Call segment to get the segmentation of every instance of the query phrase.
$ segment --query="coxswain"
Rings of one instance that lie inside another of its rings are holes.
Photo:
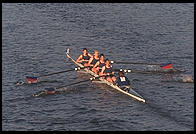
[[[104,54],[100,54],[99,61],[97,61],[97,63],[93,66],[92,71],[97,74],[99,74],[100,73],[103,66],[105,66]]]
[[[129,79],[125,76],[124,75],[123,71],[119,71],[118,75],[120,75],[116,78],[116,82],[117,86],[118,86],[124,90],[124,91],[129,92],[130,87],[130,83]]]
[[[115,74],[114,76],[114,72],[111,65],[109,60],[107,58],[105,61],[105,66],[103,66],[100,73],[98,74],[101,76],[105,76],[106,80],[112,83],[115,83],[116,79]]]
[[[91,57],[94,57],[89,53],[88,52],[87,48],[83,48],[83,52],[82,50],[83,54],[82,54],[78,57],[76,61],[78,63],[82,63],[80,64],[86,65]]]
[[[87,64],[83,65],[86,67],[90,67],[89,68],[91,71],[94,65],[95,65],[98,60],[99,62],[99,52],[96,50],[95,50],[93,55],[94,56],[90,58]]]
[[[128,78],[125,76],[124,77],[124,73],[121,71],[119,71],[118,75],[120,75],[116,78],[117,80],[117,84],[119,87],[124,86],[130,86],[130,82]]]

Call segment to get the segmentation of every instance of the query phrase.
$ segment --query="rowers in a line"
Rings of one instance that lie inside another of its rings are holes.
[[[89,53],[88,52],[87,48],[83,48],[83,49],[82,53],[84,54],[82,54],[77,58],[76,62],[79,63],[84,64],[82,65],[87,65],[88,62],[91,57],[94,57]]]

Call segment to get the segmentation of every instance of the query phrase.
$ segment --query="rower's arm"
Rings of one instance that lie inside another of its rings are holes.
[[[101,76],[106,75],[104,74],[105,68],[105,66],[103,66],[101,70],[100,75]]]
[[[114,74],[114,71],[112,71],[112,74]]]
[[[89,53],[88,52],[88,56],[90,56],[90,58],[93,58],[93,55]]]
[[[99,64],[99,61],[98,60],[94,66],[95,69]]]
[[[81,63],[82,61],[82,55],[80,55],[76,61],[77,63]]]
[[[88,62],[88,66],[90,66],[91,62],[93,61],[93,57],[91,58],[90,58]]]

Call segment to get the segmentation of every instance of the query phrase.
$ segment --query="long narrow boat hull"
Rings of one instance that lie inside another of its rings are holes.
[[[124,90],[108,81],[101,77],[99,79],[101,82],[106,84],[119,91],[137,100],[145,103],[145,99],[131,88],[130,87],[129,92],[124,91]],[[76,65],[82,68],[84,66],[81,64],[76,62],[69,54],[69,48],[66,53],[67,57]],[[98,77],[98,75],[86,68],[83,70],[85,71],[91,75],[95,77]]]

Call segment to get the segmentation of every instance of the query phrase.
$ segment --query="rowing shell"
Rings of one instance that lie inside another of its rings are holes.
[[[129,92],[127,92],[122,89],[116,85],[115,85],[110,82],[109,82],[103,78],[101,77],[98,79],[103,82],[101,83],[104,83],[121,92],[137,100],[145,103],[145,99],[131,88],[129,88]],[[76,62],[69,54],[69,50],[68,48],[66,54],[69,59],[75,64],[80,67],[83,67],[83,65],[79,63]],[[95,77],[98,77],[98,75],[86,68],[84,70],[85,72],[90,74],[91,75]]]

